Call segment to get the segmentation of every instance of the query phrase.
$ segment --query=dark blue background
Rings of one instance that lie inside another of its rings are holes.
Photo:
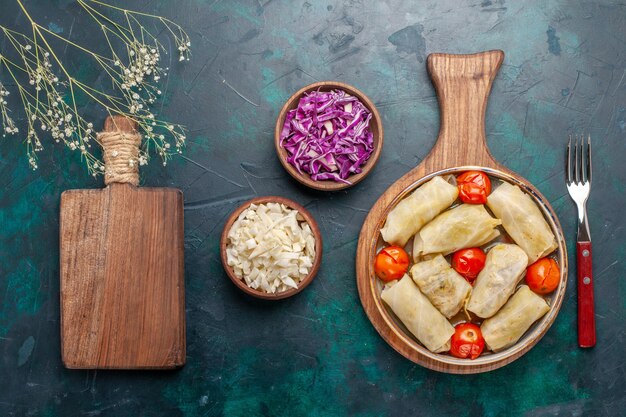
[[[625,332],[626,304],[624,220],[626,113],[626,5],[607,1],[338,1],[131,0],[115,4],[166,16],[180,23],[192,37],[192,61],[178,66],[175,53],[170,77],[163,82],[164,100],[155,107],[162,116],[189,127],[187,152],[163,169],[157,162],[142,170],[143,185],[178,187],[185,195],[185,249],[188,365],[176,372],[66,371],[60,362],[58,232],[59,196],[64,189],[102,187],[87,175],[78,158],[49,143],[36,172],[29,171],[21,140],[7,137],[0,142],[0,414],[10,416],[36,415],[47,416],[377,415],[464,416],[619,416],[626,410]],[[566,192],[563,176],[565,144],[568,134],[588,131],[594,140],[594,181],[589,211],[594,250],[598,344],[592,351],[577,348],[575,270],[571,269],[567,295],[557,320],[539,344],[522,358],[500,370],[476,376],[450,376],[429,371],[404,359],[384,343],[363,314],[356,290],[354,263],[357,235],[370,206],[389,185],[421,161],[433,145],[438,129],[438,104],[424,64],[430,52],[466,53],[498,48],[507,54],[494,86],[487,115],[487,138],[495,158],[533,182],[550,201],[561,220],[569,245],[570,262],[574,259],[575,209]],[[369,177],[349,190],[330,194],[307,190],[288,177],[273,151],[273,128],[279,108],[296,89],[318,80],[341,80],[360,88],[378,105],[387,137],[380,161]],[[323,265],[312,285],[293,299],[269,304],[247,298],[229,282],[219,262],[218,243],[224,220],[235,207],[250,197],[273,194],[287,196],[306,206],[320,223],[325,245]],[[75,1],[26,1],[26,7],[52,30],[95,48],[101,47],[101,39]],[[61,56],[75,74],[97,85],[103,75],[70,47]],[[2,0],[0,23],[28,32],[29,25],[12,0]],[[86,101],[81,111],[99,126],[104,115]]]

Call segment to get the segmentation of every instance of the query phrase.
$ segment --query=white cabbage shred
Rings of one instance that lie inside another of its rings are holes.
[[[315,240],[311,228],[297,211],[278,203],[254,204],[242,212],[229,231],[226,252],[228,265],[233,268],[236,275],[242,278],[249,287],[268,293],[282,292],[292,288],[297,288],[301,280],[306,277],[312,268],[315,255]]]

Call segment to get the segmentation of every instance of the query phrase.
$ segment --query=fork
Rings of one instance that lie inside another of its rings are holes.
[[[575,142],[572,146],[572,136],[570,135],[567,147],[566,174],[566,181],[568,192],[578,207],[577,258],[578,315],[578,342],[580,347],[587,348],[593,347],[596,342],[592,263],[592,247],[587,216],[586,203],[590,193],[592,179],[591,142],[590,135],[585,142],[583,135],[574,137]]]

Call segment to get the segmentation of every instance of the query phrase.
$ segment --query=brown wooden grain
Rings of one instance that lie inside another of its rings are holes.
[[[183,197],[180,190],[168,188],[138,188],[131,185],[114,183],[103,189],[65,191],[61,197],[60,222],[61,325],[62,360],[66,367],[84,369],[168,369],[184,366],[185,357]],[[127,131],[134,129],[134,124],[121,119],[108,119],[104,126],[108,129],[122,128]]]
[[[437,371],[460,374],[485,372],[503,366],[520,357],[537,343],[554,321],[563,299],[567,282],[567,257],[562,230],[557,217],[546,199],[528,181],[499,164],[488,150],[485,138],[484,119],[488,98],[493,81],[504,58],[503,51],[495,50],[471,55],[431,54],[428,58],[428,68],[440,102],[441,124],[438,140],[432,150],[421,163],[398,180],[382,195],[370,210],[360,233],[356,261],[357,284],[362,304],[370,320],[381,336],[397,351],[407,358],[421,365]],[[412,189],[434,173],[456,173],[466,169],[470,166],[486,170],[489,174],[517,184],[536,199],[546,210],[548,221],[556,235],[559,246],[557,254],[561,272],[561,282],[554,295],[550,312],[542,319],[528,337],[524,337],[517,345],[499,354],[484,355],[474,361],[458,359],[444,354],[434,354],[430,352],[401,330],[390,317],[382,303],[373,269],[380,229],[392,207]]]
[[[354,185],[363,180],[375,166],[382,150],[384,139],[384,133],[381,119],[378,111],[372,101],[362,92],[356,88],[347,84],[335,81],[321,81],[306,86],[294,93],[287,101],[281,110],[276,122],[274,139],[276,152],[281,163],[290,175],[299,182],[304,185],[317,190],[326,191],[335,191],[345,189]],[[347,184],[328,180],[319,181],[315,181],[311,179],[310,175],[298,172],[294,166],[287,162],[288,153],[280,144],[280,136],[284,123],[288,111],[296,108],[301,97],[306,93],[319,90],[324,92],[339,89],[344,91],[353,96],[357,97],[366,108],[371,112],[372,116],[369,125],[370,130],[373,134],[373,151],[370,157],[362,167],[362,172],[358,174],[352,175],[347,179],[351,184]]]
[[[287,198],[276,196],[265,196],[255,198],[246,202],[239,207],[230,215],[225,224],[222,233],[220,243],[220,254],[223,267],[228,276],[235,285],[245,293],[254,297],[266,300],[278,300],[290,297],[300,292],[310,284],[315,277],[321,264],[323,248],[322,237],[317,223],[311,214],[303,207],[297,203]],[[226,250],[228,242],[228,234],[233,224],[242,212],[248,208],[253,204],[264,204],[272,202],[282,204],[299,212],[310,227],[315,240],[315,257],[309,274],[303,278],[296,288],[281,292],[275,293],[268,293],[248,287],[242,278],[236,275],[232,268],[228,265],[227,260]]]

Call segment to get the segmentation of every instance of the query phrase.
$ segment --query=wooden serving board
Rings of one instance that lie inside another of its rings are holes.
[[[441,127],[436,144],[423,161],[389,187],[372,207],[363,225],[359,238],[356,262],[357,283],[361,302],[368,317],[381,336],[396,350],[407,358],[428,368],[449,373],[475,373],[496,369],[518,358],[531,348],[545,333],[556,317],[564,296],[567,279],[567,257],[562,229],[554,212],[545,198],[527,180],[498,163],[489,151],[486,143],[484,121],[488,99],[492,84],[504,58],[504,53],[499,49],[471,55],[430,54],[427,61],[428,69],[439,100],[441,115]],[[473,167],[515,183],[533,196],[545,213],[559,244],[558,262],[561,267],[561,283],[554,296],[551,310],[544,318],[531,340],[520,341],[515,349],[507,355],[494,354],[490,357],[481,357],[468,364],[450,356],[432,354],[409,337],[394,324],[382,305],[378,283],[373,270],[373,262],[379,241],[380,230],[391,208],[430,174],[445,170],[453,174],[456,167]]]
[[[61,196],[60,221],[61,323],[62,360],[66,367],[84,369],[168,369],[184,366],[185,357],[183,197],[181,190],[169,188],[139,188],[129,184],[113,183],[103,189],[67,190]],[[106,132],[117,128],[130,130],[135,127],[122,119],[108,119],[105,125]]]

